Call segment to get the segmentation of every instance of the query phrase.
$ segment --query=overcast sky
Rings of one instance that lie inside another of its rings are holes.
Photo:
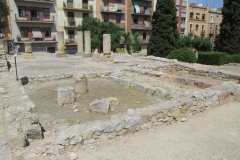
[[[189,0],[190,3],[194,3],[207,5],[207,3],[209,7],[210,5],[210,8],[219,8],[223,7],[223,0]]]

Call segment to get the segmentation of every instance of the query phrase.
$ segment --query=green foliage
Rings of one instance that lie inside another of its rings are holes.
[[[82,30],[82,25],[78,25],[76,28],[77,31],[82,31],[83,29]]]
[[[196,63],[197,61],[195,53],[188,48],[179,48],[181,49],[177,49],[170,52],[171,53],[167,55],[167,58],[170,59],[177,59],[178,61],[192,63]]]
[[[131,33],[130,32],[122,31],[121,32],[121,36],[124,37],[126,46],[126,48],[129,54],[131,54],[132,44]]]
[[[82,22],[82,27],[81,25],[77,26],[76,30],[81,31],[91,31],[91,48],[98,48],[101,50],[103,50],[103,45],[102,47],[103,41],[103,34],[111,34],[111,44],[112,50],[116,50],[117,47],[119,47],[119,43],[121,35],[121,30],[118,26],[111,22],[100,22],[97,18],[89,17],[85,17]]]
[[[174,4],[174,0],[158,0],[156,4],[156,9],[153,15],[152,20],[152,27],[148,49],[148,55],[152,55],[161,57],[165,57],[175,48],[175,44],[179,36],[179,34],[177,30],[177,23],[178,23],[176,15],[177,10]]]
[[[224,52],[232,54],[240,54],[240,29],[240,1],[238,0],[224,0],[224,5],[222,9],[222,13],[223,17],[222,22],[220,25],[220,33],[215,42],[215,49],[218,51]]]
[[[10,11],[8,6],[7,5],[6,0],[0,0],[0,28],[4,28],[8,26],[7,16],[9,15],[9,11]]]
[[[192,46],[192,38],[188,36],[179,36],[178,40],[176,42],[175,48],[177,49],[182,48],[186,48],[184,47],[188,48],[191,48]]]
[[[222,52],[199,52],[198,57],[198,62],[202,64],[213,65],[219,65],[217,66],[225,64],[226,60],[226,53]]]
[[[194,39],[192,41],[192,47],[198,50],[199,51],[203,51],[205,52],[210,51],[212,50],[212,46],[210,38],[204,37],[194,36]]]
[[[226,64],[233,63],[240,63],[240,55],[238,54],[227,54],[226,57],[226,63],[225,61]]]
[[[133,41],[134,39],[133,48],[133,52],[136,53],[136,51],[139,51],[141,47],[141,43],[139,39],[140,34],[137,32],[134,34]]]

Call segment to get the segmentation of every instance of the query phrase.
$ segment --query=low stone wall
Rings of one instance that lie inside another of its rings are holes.
[[[128,109],[127,113],[115,115],[113,115],[110,120],[89,122],[83,124],[67,127],[62,130],[58,130],[57,135],[57,142],[59,145],[66,146],[79,144],[89,144],[94,143],[98,140],[105,139],[112,139],[119,136],[129,133],[134,133],[134,132],[151,128],[153,126],[160,125],[164,123],[173,123],[177,121],[185,121],[191,116],[196,114],[207,110],[213,107],[219,106],[233,101],[237,96],[239,101],[240,94],[236,95],[236,90],[240,90],[240,85],[238,85],[233,82],[229,82],[221,85],[199,91],[196,91],[184,97],[175,100],[147,106],[147,107],[139,109],[134,110],[132,109]],[[225,88],[231,86],[231,88]]]
[[[156,68],[161,71],[164,72],[173,73],[171,72],[187,71],[189,74],[203,76],[208,76],[213,77],[226,79],[231,80],[239,80],[240,76],[240,75],[229,74],[229,73],[221,71],[216,71],[218,72],[211,70],[203,70],[198,68],[198,69],[190,67],[186,65],[185,66],[183,62],[180,62],[176,60],[171,60],[163,58],[151,56],[147,56],[149,57],[145,57],[144,59],[153,60],[162,62],[166,62],[170,63],[170,65],[166,65],[160,66],[153,68],[147,68],[150,69],[156,70]]]

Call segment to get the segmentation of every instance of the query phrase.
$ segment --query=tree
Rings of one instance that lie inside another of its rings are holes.
[[[235,54],[240,54],[240,9],[240,1],[238,0],[224,0],[224,5],[222,9],[222,13],[223,17],[222,22],[220,25],[220,33],[216,38],[215,44],[215,48],[217,51],[226,52],[232,54],[237,53]]]
[[[141,41],[140,43],[139,36],[140,34],[137,32],[136,32],[133,37],[134,42],[133,45],[133,50],[134,54],[135,52],[140,50],[141,46]]]
[[[122,31],[121,32],[121,36],[124,37],[126,48],[129,54],[131,54],[132,44],[131,33],[130,32]]]
[[[179,36],[177,29],[177,23],[178,23],[176,15],[177,10],[174,4],[174,0],[157,0],[156,7],[156,9],[153,15],[152,20],[152,30],[150,35],[150,39],[148,49],[148,55],[152,55],[161,57],[165,57],[173,50],[174,50],[175,43]]]
[[[0,0],[0,28],[4,28],[8,26],[8,22],[7,17],[9,14],[9,7],[7,5],[6,0]]]
[[[118,46],[119,48],[119,43],[121,36],[121,30],[118,26],[111,22],[100,22],[100,20],[96,18],[90,17],[85,17],[82,22],[82,27],[81,25],[77,26],[76,30],[81,31],[91,31],[91,47],[95,49],[96,48],[100,48],[98,49],[103,50],[103,34],[111,34],[111,46],[112,50],[115,50]]]
[[[178,40],[176,42],[175,47],[176,49],[185,48],[186,47],[187,48],[191,48],[192,46],[192,38],[188,36],[179,36]]]

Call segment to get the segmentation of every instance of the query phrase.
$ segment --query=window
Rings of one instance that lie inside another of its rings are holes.
[[[215,29],[216,29],[217,32],[218,30],[218,26],[217,24]]]
[[[200,17],[200,13],[196,13],[196,19],[199,19]]]
[[[121,16],[120,15],[116,15],[116,23],[121,23]]]
[[[87,13],[83,13],[83,18],[85,18],[89,17],[89,14]]]
[[[187,11],[186,7],[182,7],[182,13],[186,13],[186,9]]]
[[[148,21],[148,17],[144,17],[144,21]]]
[[[24,7],[18,7],[19,18],[20,17],[26,17],[26,8]]]
[[[200,25],[196,25],[196,30],[198,30],[199,26]]]
[[[74,30],[68,30],[68,36],[69,40],[74,40]]]
[[[202,14],[202,20],[205,20],[205,14]]]
[[[23,28],[21,27],[20,29],[21,37],[28,37],[28,29],[27,28]]]
[[[143,36],[143,40],[146,40],[147,39],[147,35],[144,31]]]
[[[143,4],[144,10],[148,10],[148,3],[145,3]]]
[[[179,6],[176,6],[177,12],[179,10]]]
[[[47,8],[43,8],[43,18],[50,18],[50,10]]]
[[[45,33],[45,37],[51,37],[51,28],[44,28]]]
[[[109,3],[108,0],[104,0],[104,6],[108,6]]]
[[[31,8],[31,20],[34,21],[38,21],[39,19],[39,9],[37,8]]]
[[[213,23],[213,15],[211,15],[210,22],[211,23]]]
[[[202,25],[202,31],[204,31],[204,25]]]
[[[187,18],[183,17],[181,19],[181,24],[185,24],[186,19]]]
[[[192,24],[190,24],[190,29],[192,29]]]
[[[104,22],[108,22],[109,20],[109,15],[105,14],[104,15]]]
[[[181,28],[180,30],[180,34],[184,34],[185,30],[185,28]]]
[[[121,3],[121,0],[116,0],[116,3]]]
[[[190,14],[190,18],[193,18],[194,14],[192,11]]]
[[[134,23],[134,24],[138,24],[138,17],[134,17],[134,21],[133,19]]]

